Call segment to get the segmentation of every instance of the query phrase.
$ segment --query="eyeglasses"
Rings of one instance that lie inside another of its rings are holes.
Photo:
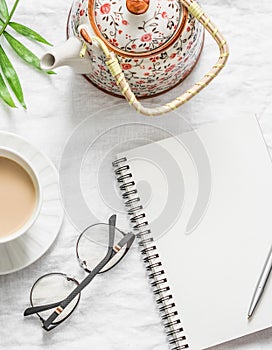
[[[76,244],[76,254],[80,265],[88,274],[83,281],[79,283],[76,279],[69,277],[65,274],[61,273],[49,273],[39,278],[32,287],[30,294],[30,300],[31,306],[24,311],[24,316],[28,316],[36,313],[42,322],[42,327],[48,331],[53,329],[69,317],[79,303],[81,292],[93,279],[98,274],[108,271],[119,263],[129,250],[135,238],[135,234],[129,233],[125,234],[116,227],[116,215],[112,215],[109,219],[108,225],[101,223],[90,226],[81,233]]]

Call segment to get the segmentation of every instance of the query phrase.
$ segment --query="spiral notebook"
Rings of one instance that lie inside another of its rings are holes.
[[[133,228],[139,239],[139,245],[154,295],[171,349],[178,350],[182,349],[201,350],[270,327],[272,323],[272,277],[268,282],[265,291],[252,319],[247,319],[248,308],[259,276],[271,244],[272,220],[272,169],[271,160],[258,123],[255,117],[247,117],[213,123],[177,137],[172,137],[119,154],[113,165]]]

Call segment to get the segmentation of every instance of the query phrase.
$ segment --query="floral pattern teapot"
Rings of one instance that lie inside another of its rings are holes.
[[[188,101],[209,83],[216,76],[226,63],[229,52],[227,44],[223,36],[202,9],[197,2],[190,0],[75,0],[69,13],[67,32],[69,38],[65,44],[46,53],[41,59],[41,68],[50,70],[62,65],[69,65],[79,73],[84,74],[89,81],[102,90],[115,95],[123,95],[132,106],[140,113],[151,116],[163,114],[176,108]],[[149,108],[144,107],[138,98],[152,96],[166,91],[180,83],[191,72],[198,60],[203,46],[204,36],[204,27],[210,33],[218,45],[220,55],[218,61],[204,77],[190,89],[174,100],[161,107]]]

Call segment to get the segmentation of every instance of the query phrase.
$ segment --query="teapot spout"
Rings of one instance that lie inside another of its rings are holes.
[[[87,57],[80,58],[80,52],[82,47],[82,43],[75,37],[71,37],[63,44],[57,47],[52,48],[52,49],[44,54],[40,59],[40,65],[41,69],[48,71],[63,66],[70,66],[76,73],[83,74],[88,74],[92,72],[92,67],[91,60]]]

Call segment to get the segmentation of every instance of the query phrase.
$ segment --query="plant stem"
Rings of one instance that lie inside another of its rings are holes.
[[[6,20],[5,24],[3,26],[0,31],[0,36],[1,36],[8,25],[13,15],[20,0],[16,0],[8,17]]]

